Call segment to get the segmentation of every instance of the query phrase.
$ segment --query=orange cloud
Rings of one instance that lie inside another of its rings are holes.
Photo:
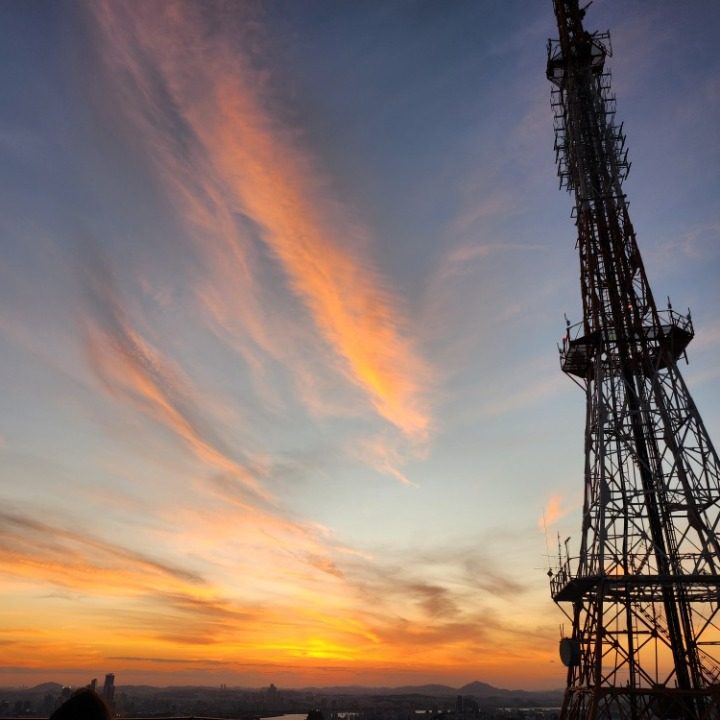
[[[358,458],[369,464],[379,472],[395,478],[402,484],[410,486],[417,486],[399,469],[403,462],[403,457],[397,446],[384,437],[375,437],[359,442],[354,451]]]
[[[83,272],[90,311],[86,317],[85,330],[86,349],[92,368],[109,392],[127,400],[182,439],[200,461],[219,471],[231,474],[258,496],[267,498],[268,494],[257,480],[254,472],[221,449],[217,441],[208,437],[209,429],[204,428],[189,381],[180,370],[142,338],[130,323],[113,285],[112,276],[99,258],[93,258],[89,247],[83,257]]]
[[[172,644],[220,643],[228,649],[237,641],[246,646],[259,647],[275,636],[290,637],[304,636],[308,633],[370,636],[363,624],[349,621],[350,608],[342,599],[343,587],[327,579],[328,567],[315,567],[322,562],[320,556],[303,557],[301,545],[297,554],[285,553],[285,567],[267,554],[258,558],[245,538],[241,546],[248,558],[227,558],[222,575],[212,582],[213,569],[224,560],[212,554],[207,563],[207,577],[181,566],[105,540],[91,533],[68,529],[61,524],[42,522],[17,512],[1,512],[0,517],[0,572],[9,588],[30,584],[50,589],[59,588],[64,592],[47,595],[45,603],[72,601],[76,612],[65,613],[68,619],[77,614],[82,597],[93,598],[89,605],[115,617],[113,623],[117,631],[136,633],[139,638],[166,640]],[[270,605],[266,595],[256,601],[251,598],[266,575],[292,572],[293,566],[320,570],[326,578],[316,591],[295,574]],[[185,528],[176,541],[186,550],[193,543]],[[237,586],[226,575],[233,572],[244,574]],[[46,609],[45,616],[36,618],[39,624],[53,622]],[[113,598],[113,608],[98,605],[103,598]],[[253,569],[253,586],[247,589],[245,579]],[[86,621],[92,625],[94,619],[86,613]],[[171,550],[173,546],[167,543],[163,551]],[[260,560],[261,568],[252,568]],[[266,571],[262,567],[269,558]]]
[[[268,110],[272,94],[266,90],[272,81],[240,54],[238,38],[248,31],[241,25],[225,33],[205,33],[200,30],[206,20],[195,6],[146,4],[129,11],[118,3],[92,4],[110,56],[131,75],[147,106],[138,118],[146,144],[157,160],[162,179],[191,219],[195,229],[214,245],[203,252],[223,257],[210,261],[213,268],[229,267],[235,275],[236,290],[254,311],[242,314],[255,340],[267,352],[276,352],[276,342],[257,320],[262,317],[248,249],[237,228],[236,213],[250,218],[282,268],[293,291],[302,298],[319,333],[343,361],[346,375],[364,391],[378,413],[409,436],[425,437],[431,426],[425,393],[433,375],[408,338],[405,320],[379,271],[356,248],[365,240],[334,202],[309,153],[302,148],[295,133]],[[150,62],[169,98],[175,121],[183,128],[184,147],[174,146],[157,126],[157,116],[168,110],[152,92],[157,76],[147,77]],[[216,318],[221,316],[214,292],[203,293]],[[186,168],[178,158],[190,152],[193,166]]]
[[[523,622],[478,603],[478,594],[522,597],[510,578],[496,578],[488,588],[481,568],[467,566],[467,580],[430,581],[416,569],[371,563],[355,554],[340,568],[329,564],[328,539],[322,531],[260,516],[234,517],[226,505],[223,512],[194,516],[189,511],[177,517],[172,542],[162,542],[164,558],[156,558],[59,522],[39,521],[14,511],[0,514],[0,568],[4,590],[5,643],[11,643],[14,662],[30,671],[66,667],[70,656],[79,668],[95,668],[111,655],[115,671],[153,678],[160,657],[167,670],[193,664],[196,674],[270,672],[280,662],[297,682],[337,681],[348,673],[371,680],[380,670],[390,673],[426,673],[440,678],[452,667],[466,667],[468,662],[485,673],[502,673],[521,662],[533,665],[550,653],[555,643],[546,640],[553,630],[535,629]],[[192,547],[204,557],[202,577],[183,564],[166,560]],[[39,588],[44,595],[35,602],[34,632],[25,632],[29,598],[36,596]],[[529,635],[536,636],[541,649],[530,653],[524,648]],[[428,558],[430,574],[435,574],[443,557]]]
[[[185,591],[199,592],[206,583],[198,574],[87,534],[36,520],[18,513],[2,512],[0,516],[0,557],[4,575],[31,580],[39,579],[45,583],[80,591],[90,590],[95,593],[129,595],[143,592],[150,588],[174,588]]]
[[[400,334],[400,324],[389,293],[382,289],[378,275],[336,243],[334,230],[326,226],[322,213],[305,193],[307,171],[291,150],[265,129],[258,129],[242,143],[233,142],[237,125],[254,125],[256,109],[247,106],[248,93],[227,78],[226,85],[218,87],[216,94],[220,126],[208,128],[208,135],[219,139],[208,148],[216,155],[216,162],[235,189],[241,202],[266,230],[264,237],[282,263],[295,289],[307,302],[318,326],[339,354],[346,359],[354,379],[369,393],[378,412],[408,434],[421,435],[429,430],[429,419],[420,404],[421,387],[429,380],[427,371]]]
[[[547,528],[554,524],[567,515],[575,509],[575,505],[566,505],[566,500],[561,494],[555,494],[549,498],[542,515],[538,520],[538,528],[543,531]]]

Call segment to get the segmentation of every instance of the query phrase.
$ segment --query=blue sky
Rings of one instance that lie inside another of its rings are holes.
[[[546,592],[544,511],[550,538],[579,534],[584,396],[559,370],[555,346],[563,331],[563,313],[581,319],[570,197],[557,189],[544,43],[554,33],[551,2],[345,3],[4,4],[0,120],[0,381],[5,391],[0,421],[7,660],[7,683],[38,677],[74,683],[110,668],[124,681],[285,684],[483,680],[510,687],[558,687],[564,678],[555,656],[560,616]],[[714,48],[720,21],[715,2],[595,2],[586,17],[589,29],[612,29],[614,86],[634,165],[626,185],[632,216],[655,296],[692,309],[697,334],[685,376],[711,434],[718,436],[718,301],[720,61]]]

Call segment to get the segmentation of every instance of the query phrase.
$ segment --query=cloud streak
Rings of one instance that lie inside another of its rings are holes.
[[[251,219],[263,241],[280,266],[292,291],[303,301],[319,334],[342,361],[343,372],[363,391],[379,415],[410,437],[425,437],[432,428],[426,390],[434,375],[414,348],[396,299],[376,266],[359,251],[367,239],[334,200],[332,191],[292,128],[272,105],[272,77],[240,52],[238,37],[257,42],[235,15],[225,14],[222,7],[197,4],[133,6],[132,12],[120,3],[94,3],[92,7],[106,52],[131,81],[145,105],[135,118],[146,145],[156,157],[161,178],[197,228],[216,228],[203,238],[216,244],[205,252],[219,254],[237,271],[238,292],[253,299],[255,283],[246,245],[234,219],[239,213]],[[272,353],[275,342],[248,312],[244,321],[253,325],[253,337]],[[170,121],[182,130],[183,146],[168,146],[161,123]],[[198,161],[190,173],[174,173],[186,148]],[[219,314],[223,313],[211,293],[204,296]]]
[[[42,522],[22,514],[4,511],[0,513],[0,556],[5,574],[33,579],[38,578],[64,588],[114,594],[124,594],[142,591],[148,587],[200,588],[206,583],[199,574],[130,549],[111,543],[89,534]]]
[[[233,457],[220,443],[203,421],[189,380],[180,369],[147,342],[132,325],[121,301],[106,263],[101,260],[99,254],[88,245],[83,253],[81,268],[89,310],[85,319],[85,349],[91,368],[109,393],[128,402],[180,438],[200,461],[219,472],[229,474],[258,496],[268,498],[268,494],[256,477],[259,468],[250,468]]]
[[[62,613],[67,630],[50,629],[38,637],[17,628],[4,635],[31,669],[40,645],[48,652],[43,662],[59,661],[78,640],[72,636],[76,623],[99,628],[96,645],[113,648],[113,656],[128,658],[127,663],[152,665],[155,657],[177,658],[178,667],[188,658],[195,664],[219,659],[232,665],[284,661],[299,672],[331,657],[343,672],[349,667],[405,667],[410,648],[423,648],[425,666],[440,669],[455,652],[478,658],[501,638],[512,638],[524,630],[492,608],[492,598],[518,597],[522,588],[473,551],[457,552],[457,548],[416,555],[402,565],[364,559],[355,554],[345,556],[341,566],[329,564],[325,555],[311,555],[309,535],[306,549],[285,555],[285,563],[263,555],[223,560],[214,553],[206,553],[203,576],[176,563],[162,560],[55,522],[42,522],[18,512],[0,513],[0,560],[8,589],[19,581],[62,588],[66,592],[45,597],[45,624],[55,611]],[[277,584],[273,593],[261,586],[271,578],[251,569],[258,565],[286,576],[287,588]],[[192,537],[204,537],[197,527],[185,529],[188,535],[176,538],[185,547]],[[315,585],[308,573],[317,572],[323,577]],[[214,568],[221,570],[223,581],[219,583]],[[232,583],[231,574],[240,576],[240,584]],[[243,537],[240,544],[248,554],[248,544]],[[87,654],[87,648],[77,656],[81,661]]]
[[[542,514],[538,521],[538,528],[545,532],[547,528],[555,524],[577,508],[577,503],[567,504],[567,499],[559,494],[554,494],[549,498]]]

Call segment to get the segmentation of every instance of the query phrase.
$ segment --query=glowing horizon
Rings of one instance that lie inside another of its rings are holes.
[[[563,615],[551,604],[545,573],[559,534],[577,536],[582,495],[583,396],[559,371],[553,345],[562,330],[562,314],[580,307],[569,199],[555,189],[549,88],[543,74],[545,38],[554,34],[551,4],[460,2],[453,5],[372,3],[341,6],[320,3],[129,3],[107,0],[74,5],[2,7],[12,38],[2,75],[7,104],[0,112],[0,149],[5,160],[0,265],[0,378],[7,394],[0,420],[1,685],[52,681],[82,684],[111,671],[122,684],[267,686],[464,684],[477,680],[508,688],[559,688],[565,683],[556,645]],[[687,376],[712,437],[720,431],[718,287],[720,219],[716,205],[720,100],[713,14],[662,6],[644,10],[595,4],[591,24],[613,30],[615,82],[633,161],[633,217],[653,286],[692,307],[697,335]],[[658,62],[673,56],[673,83],[657,73]],[[663,46],[672,25],[677,42]]]

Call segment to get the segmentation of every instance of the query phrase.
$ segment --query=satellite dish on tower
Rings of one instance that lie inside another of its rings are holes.
[[[559,645],[559,652],[561,660],[565,666],[569,667],[579,665],[580,655],[579,643],[573,638],[561,638]]]

